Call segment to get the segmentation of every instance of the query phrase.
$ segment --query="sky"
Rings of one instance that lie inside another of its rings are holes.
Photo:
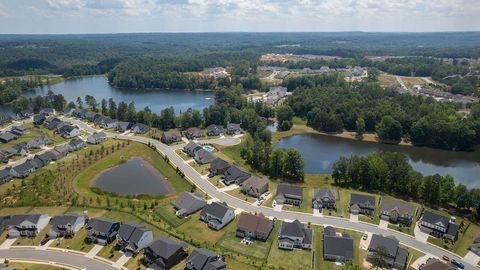
[[[151,32],[325,32],[348,31],[389,32],[480,31],[480,0],[50,0],[0,0],[0,34],[61,34]]]

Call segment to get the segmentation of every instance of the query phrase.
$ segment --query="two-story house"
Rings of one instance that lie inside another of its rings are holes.
[[[266,218],[262,213],[255,215],[249,213],[243,212],[240,216],[238,221],[236,233],[237,237],[256,239],[265,241],[269,236],[273,228],[274,224],[273,220]]]
[[[233,220],[235,216],[234,210],[228,206],[225,202],[220,203],[218,202],[212,202],[211,204],[207,204],[202,210],[200,214],[200,219],[206,223],[207,223],[209,227],[216,230],[220,230]]]
[[[284,221],[280,230],[278,238],[278,247],[281,249],[292,250],[297,248],[300,249],[311,249],[313,241],[313,235],[312,230],[307,228],[300,221],[296,220],[292,222],[288,222]]]
[[[321,210],[325,208],[328,209],[336,209],[336,191],[330,188],[318,188],[314,189],[314,195],[312,199],[312,207],[315,209]]]
[[[393,268],[397,269],[402,270],[406,269],[409,255],[408,251],[404,248],[399,245],[399,241],[393,236],[385,237],[381,235],[374,234],[371,239],[369,246],[367,250],[367,262],[373,258],[378,258],[377,253],[381,248],[386,254],[382,258],[389,268]]]
[[[188,192],[182,192],[175,202],[173,204],[176,211],[177,212],[175,212],[177,216],[183,218],[192,214],[198,211],[203,208],[206,204],[206,202],[204,198],[194,193]]]
[[[375,207],[375,197],[368,195],[367,195],[352,193],[349,205],[349,209],[350,213],[357,215],[360,214],[369,215],[373,214]]]
[[[325,260],[336,261],[344,262],[353,260],[354,254],[354,243],[352,238],[348,234],[337,235],[335,228],[331,227],[332,226],[328,226],[324,228],[323,240],[324,240],[323,256]]]
[[[409,203],[401,200],[391,199],[384,199],[381,204],[381,208],[380,219],[388,221],[394,223],[400,223],[405,225],[410,226],[412,222],[414,207]]]
[[[87,216],[74,213],[66,213],[66,214],[54,217],[51,222],[51,228],[47,235],[51,239],[60,237],[71,238],[84,226],[87,220]]]
[[[242,192],[247,195],[256,198],[260,198],[260,196],[268,191],[269,187],[269,180],[264,178],[260,178],[253,176],[252,176],[245,181],[244,181],[241,188],[242,188]]]
[[[277,191],[275,199],[276,204],[289,204],[298,206],[302,204],[303,198],[303,188],[301,187],[291,185],[287,184],[279,184],[277,187]]]
[[[138,253],[141,250],[148,246],[153,240],[153,231],[145,226],[134,223],[129,223],[121,225],[116,236],[117,240],[117,246],[120,250],[127,251],[134,253]]]
[[[47,214],[22,214],[20,215],[14,215],[10,216],[3,222],[4,226],[8,229],[7,234],[8,238],[27,237],[36,237],[38,233],[44,229],[49,223],[49,218]]]
[[[193,251],[187,258],[186,269],[191,270],[227,270],[226,264],[222,258],[218,255],[204,248],[198,248]]]
[[[90,219],[85,227],[87,232],[86,240],[93,243],[97,243],[103,245],[107,245],[116,239],[116,236],[120,227],[120,223],[117,221],[108,218],[104,218],[100,217],[101,218],[94,218]]]
[[[144,249],[145,259],[146,263],[149,268],[156,269],[171,269],[180,262],[187,257],[187,245],[183,243],[179,243],[172,240],[164,237],[160,237],[154,241]]]
[[[251,174],[245,171],[234,165],[232,165],[225,171],[224,176],[223,182],[227,185],[236,184],[241,186],[242,185],[244,181],[251,177]]]
[[[430,211],[425,211],[420,221],[420,229],[424,232],[432,235],[438,237],[443,237],[455,241],[458,236],[458,225],[453,221],[447,217],[440,215]]]

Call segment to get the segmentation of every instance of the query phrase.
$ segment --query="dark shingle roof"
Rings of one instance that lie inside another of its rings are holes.
[[[101,218],[94,218],[90,219],[86,227],[91,229],[94,231],[95,231],[103,233],[108,234],[108,233],[110,229],[114,224],[118,223],[117,221],[107,218],[99,217]]]
[[[158,256],[165,259],[168,259],[180,249],[182,249],[186,248],[186,244],[176,242],[168,238],[162,237],[160,237],[151,243],[147,248],[148,249]]]
[[[282,236],[303,237],[305,243],[311,243],[312,239],[312,231],[309,229],[305,228],[304,224],[297,220],[294,221],[290,223],[288,222],[283,222],[281,227],[280,234]]]
[[[449,218],[435,213],[430,211],[425,211],[422,217],[422,221],[423,221],[427,222],[431,224],[435,224],[447,228],[449,223]]]
[[[207,204],[203,209],[201,214],[203,214],[207,213],[212,216],[222,219],[230,208],[228,206],[225,202],[220,203],[218,202],[212,202],[211,204]]]
[[[206,205],[206,201],[201,197],[193,193],[187,192],[183,192],[177,199],[173,204],[178,209],[185,209],[185,212],[188,214],[192,213],[200,209]]]
[[[230,167],[230,164],[224,160],[220,158],[217,158],[213,160],[210,165],[212,167],[210,168],[215,168],[217,170],[221,170],[226,169]]]
[[[235,180],[238,181],[239,184],[241,184],[246,180],[251,177],[251,174],[245,171],[234,165],[233,165],[225,172],[224,176],[226,181],[231,181]]]
[[[368,206],[375,207],[375,197],[367,195],[362,194],[352,193],[351,196],[350,204],[355,204]]]
[[[314,199],[322,200],[322,199],[326,197],[334,201],[336,200],[336,195],[334,191],[332,189],[328,188],[316,188],[314,191]]]
[[[191,269],[205,270],[218,269],[222,269],[226,268],[224,263],[225,262],[216,260],[212,261],[213,258],[217,258],[219,256],[218,255],[204,248],[199,248],[195,250],[188,256],[187,260],[187,264],[192,266]]]
[[[279,195],[283,195],[284,197],[288,197],[292,198],[301,199],[303,198],[303,188],[301,187],[285,184],[279,184],[277,188],[277,196]]]
[[[394,237],[393,236],[387,237],[381,236],[383,235],[374,234],[372,237],[369,247],[369,249],[377,250],[380,247],[384,247],[388,253],[392,258],[396,258],[397,250],[399,245],[399,241]]]

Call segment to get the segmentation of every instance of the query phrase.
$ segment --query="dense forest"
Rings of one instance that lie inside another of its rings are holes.
[[[434,99],[397,94],[396,92],[382,89],[376,83],[366,82],[350,85],[345,82],[340,75],[319,75],[292,79],[285,82],[288,87],[294,89],[293,95],[289,97],[288,103],[295,115],[307,119],[308,125],[318,130],[326,132],[340,132],[344,130],[356,131],[358,120],[364,123],[364,130],[370,132],[376,132],[384,142],[398,143],[402,137],[410,140],[413,144],[453,150],[468,150],[480,142],[480,108],[478,103],[473,106],[471,116],[464,118],[458,114],[454,104],[437,102]]]

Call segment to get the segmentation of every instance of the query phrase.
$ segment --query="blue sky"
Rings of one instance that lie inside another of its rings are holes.
[[[154,32],[211,32],[234,31],[256,32],[309,31],[316,32],[349,31],[413,32],[434,31],[480,31],[480,0],[298,0],[143,0],[0,0],[0,34],[85,33]]]

